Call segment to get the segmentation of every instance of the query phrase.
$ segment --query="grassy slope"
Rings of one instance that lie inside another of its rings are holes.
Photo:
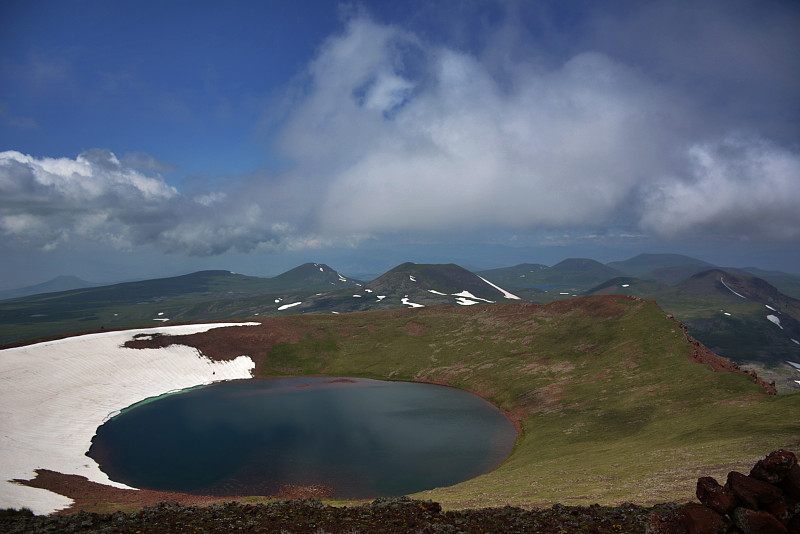
[[[800,446],[800,395],[767,396],[744,375],[716,373],[689,360],[690,348],[677,324],[652,302],[614,296],[581,298],[544,307],[516,304],[459,309],[444,307],[326,316],[289,317],[266,320],[264,332],[291,329],[293,340],[272,346],[264,341],[249,345],[226,339],[226,349],[256,356],[258,375],[317,374],[438,382],[477,392],[511,414],[521,424],[521,434],[513,453],[496,471],[461,484],[420,494],[450,507],[559,503],[570,504],[633,502],[648,503],[692,499],[697,476],[710,475],[722,478],[730,469],[744,468],[775,448]],[[207,355],[214,351],[199,344]]]

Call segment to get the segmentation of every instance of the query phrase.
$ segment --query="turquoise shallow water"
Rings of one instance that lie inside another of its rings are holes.
[[[111,479],[134,487],[214,495],[265,495],[275,493],[285,484],[309,485],[318,484],[332,487],[336,498],[364,498],[399,495],[455,484],[492,470],[510,453],[517,435],[513,423],[495,407],[474,394],[453,388],[417,383],[319,377],[230,381],[189,390],[133,406],[99,427],[88,455],[95,459]]]

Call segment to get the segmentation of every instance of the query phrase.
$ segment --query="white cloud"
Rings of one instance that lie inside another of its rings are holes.
[[[288,120],[283,143],[306,177],[313,175],[322,194],[318,214],[319,228],[335,233],[468,228],[487,225],[505,228],[554,227],[575,224],[603,224],[623,204],[651,166],[661,160],[657,144],[668,135],[656,117],[671,100],[667,94],[632,71],[601,54],[588,53],[577,56],[556,69],[543,71],[515,64],[511,89],[500,87],[486,66],[475,57],[442,47],[422,46],[418,39],[360,18],[342,35],[329,41],[312,67],[310,90]],[[422,64],[413,80],[406,71],[406,59]],[[359,90],[372,82],[366,97],[359,99]],[[370,97],[372,89],[381,96]]]
[[[645,197],[642,219],[643,226],[668,236],[674,236],[693,231],[708,230],[754,238],[784,240],[800,240],[800,154],[783,149],[762,140],[735,136],[710,143],[699,143],[689,148],[687,154],[690,164],[686,176],[668,176],[654,186],[654,190]]]
[[[413,35],[360,17],[351,21],[343,33],[327,41],[309,70],[308,90],[289,114],[282,139],[285,152],[296,161],[295,176],[302,176],[305,191],[316,199],[307,208],[317,230],[330,236],[355,233],[467,231],[482,228],[517,230],[607,227],[621,222],[635,233],[644,231],[665,237],[712,227],[746,237],[798,238],[799,227],[795,209],[800,188],[796,154],[750,137],[741,137],[733,144],[731,135],[693,126],[703,119],[689,96],[599,52],[580,53],[550,67],[504,58],[502,84],[495,74],[499,67],[485,63],[485,59],[442,46],[425,43]]]
[[[282,240],[291,238],[292,227],[270,219],[258,203],[250,201],[229,202],[225,192],[217,191],[192,199],[181,194],[157,173],[145,173],[123,163],[112,152],[94,149],[74,158],[37,158],[12,151],[0,152],[0,236],[5,245],[49,251],[78,238],[107,244],[116,249],[126,250],[143,245],[166,251],[194,255],[210,255],[233,251],[250,251],[262,245],[282,246]],[[147,166],[153,167],[153,159],[139,154],[136,160],[149,162]]]
[[[483,53],[435,44],[397,26],[381,25],[360,14],[347,22],[343,32],[324,41],[301,82],[289,88],[274,154],[284,165],[282,172],[261,171],[187,194],[167,184],[161,175],[172,168],[141,152],[119,157],[105,150],[91,150],[74,158],[36,158],[11,151],[0,153],[0,236],[5,244],[52,249],[79,237],[126,249],[142,245],[189,255],[211,255],[258,250],[287,250],[358,242],[391,233],[431,240],[438,233],[504,230],[524,235],[547,230],[591,236],[611,228],[626,235],[683,238],[702,231],[746,239],[800,240],[800,154],[757,133],[733,135],[728,124],[720,125],[687,90],[687,74],[676,83],[660,71],[612,57],[614,47],[605,42],[605,51],[573,50],[542,60],[540,51],[496,42],[508,38],[508,27],[485,40]]]

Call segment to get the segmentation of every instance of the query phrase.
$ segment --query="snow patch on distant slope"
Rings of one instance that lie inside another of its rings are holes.
[[[279,312],[280,311],[297,306],[303,303],[300,300],[299,302],[295,302],[290,304],[286,304],[278,307]]]
[[[456,300],[457,303],[464,306],[479,304],[477,301],[471,300],[467,298],[461,297],[457,297]]]
[[[443,293],[436,290],[429,289],[428,292],[439,295],[446,296],[446,293]]]
[[[783,326],[781,324],[780,320],[777,316],[773,315],[767,315],[767,319],[775,324],[783,330]]]
[[[459,293],[454,293],[453,296],[467,298],[465,299],[477,300],[481,300],[488,303],[494,303],[494,301],[478,297],[475,296],[468,291],[465,290]]]
[[[406,295],[400,300],[403,304],[413,308],[420,307],[424,307],[424,305],[416,303],[410,302],[408,295]]]
[[[479,276],[479,278],[489,285],[503,293],[503,296],[508,299],[522,300],[517,296],[505,290],[498,286]]]
[[[741,298],[745,299],[748,298],[740,294],[734,290],[726,284],[723,277],[720,277],[720,281],[723,285],[725,287],[734,294],[740,297]]]

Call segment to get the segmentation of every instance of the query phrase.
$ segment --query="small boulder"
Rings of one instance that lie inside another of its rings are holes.
[[[698,479],[696,493],[697,497],[701,503],[717,512],[721,515],[728,515],[737,505],[737,501],[735,495],[728,489],[722,486],[712,477],[702,477]]]
[[[797,466],[798,462],[794,453],[781,449],[772,452],[763,459],[758,461],[752,469],[749,476],[773,484],[777,484],[785,478],[793,467]]]
[[[735,509],[732,515],[733,522],[740,531],[744,534],[788,534],[787,528],[776,518],[768,512],[763,510],[753,510],[740,507]]]
[[[689,534],[722,534],[726,533],[730,525],[727,519],[708,507],[695,503],[688,503],[680,509],[679,517],[679,521],[687,530]]]
[[[765,505],[780,499],[782,497],[782,493],[780,489],[768,483],[732,470],[728,475],[726,487],[730,489],[742,506],[753,510],[757,510]]]

